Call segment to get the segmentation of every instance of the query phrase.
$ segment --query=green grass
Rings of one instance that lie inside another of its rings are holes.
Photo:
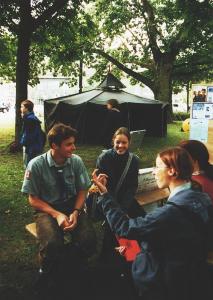
[[[12,154],[8,154],[8,144],[14,139],[13,132],[11,128],[0,129],[0,221],[0,295],[1,300],[11,299],[31,299],[30,293],[31,285],[36,273],[37,267],[36,255],[37,251],[37,246],[34,239],[25,229],[25,225],[33,221],[32,211],[29,206],[26,197],[22,195],[20,191],[24,174],[22,162],[22,153]],[[188,133],[181,132],[181,122],[175,122],[168,126],[168,136],[165,138],[157,138],[145,137],[143,143],[143,149],[137,152],[141,160],[141,168],[149,167],[154,164],[157,152],[163,148],[175,145],[181,140],[188,138]],[[82,158],[90,174],[95,166],[95,162],[103,147],[99,146],[79,145],[76,151]]]

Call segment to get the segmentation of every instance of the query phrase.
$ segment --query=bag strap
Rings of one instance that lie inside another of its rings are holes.
[[[125,167],[123,173],[122,173],[120,178],[116,186],[115,191],[115,196],[117,196],[117,194],[124,180],[124,178],[125,178],[128,171],[133,157],[133,153],[129,153],[128,159]]]

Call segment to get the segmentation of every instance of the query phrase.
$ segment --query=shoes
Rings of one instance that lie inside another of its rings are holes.
[[[34,285],[34,292],[38,299],[48,299],[48,296],[50,292],[53,289],[55,282],[53,275],[51,272],[45,272],[40,268],[38,272],[38,275]]]

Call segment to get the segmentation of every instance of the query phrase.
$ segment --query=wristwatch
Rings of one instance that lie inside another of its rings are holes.
[[[78,216],[81,214],[82,210],[77,208],[75,208],[74,207],[73,212],[76,211],[78,211]]]

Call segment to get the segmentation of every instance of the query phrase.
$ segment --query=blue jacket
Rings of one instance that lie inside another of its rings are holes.
[[[126,237],[130,239],[137,239],[141,245],[142,251],[137,256],[132,266],[132,276],[142,295],[146,290],[154,291],[164,299],[179,299],[184,300],[198,299],[202,295],[201,284],[203,276],[206,253],[204,236],[200,230],[188,219],[180,209],[168,203],[163,206],[158,208],[144,217],[140,217],[133,219],[128,218],[124,212],[120,209],[108,193],[100,197],[99,202],[113,231],[120,236]],[[179,192],[168,201],[185,208],[198,216],[204,224],[208,221],[208,207],[212,205],[209,195],[189,189]]]
[[[30,155],[34,153],[41,154],[43,149],[44,143],[41,131],[41,123],[39,119],[35,116],[34,112],[31,112],[23,116],[23,126],[22,135],[20,141],[21,145],[26,147],[26,153]]]

